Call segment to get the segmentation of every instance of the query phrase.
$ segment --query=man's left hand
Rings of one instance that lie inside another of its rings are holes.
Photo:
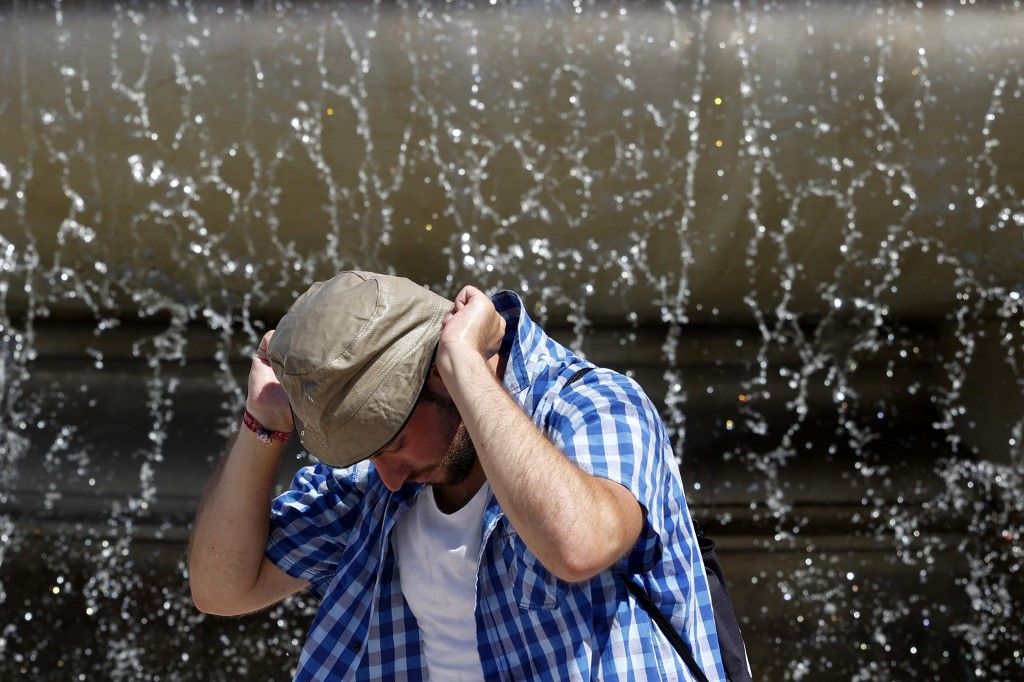
[[[489,297],[478,289],[467,285],[459,292],[452,309],[446,316],[442,323],[443,329],[439,343],[437,363],[443,374],[453,369],[448,365],[454,361],[454,355],[471,349],[487,360],[499,352],[505,329],[505,321],[497,311]]]

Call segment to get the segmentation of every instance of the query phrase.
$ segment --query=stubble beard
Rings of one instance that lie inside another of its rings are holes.
[[[440,463],[440,467],[443,472],[443,485],[457,485],[465,481],[473,471],[477,461],[477,453],[464,425],[460,424],[456,432],[451,445]]]
[[[448,486],[458,485],[463,482],[471,475],[477,462],[477,453],[467,430],[462,422],[461,417],[453,401],[443,398],[434,398],[439,404],[444,415],[450,444],[445,454],[437,465],[442,479],[433,485]]]

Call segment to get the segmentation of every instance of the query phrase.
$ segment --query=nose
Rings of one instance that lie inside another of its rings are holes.
[[[409,468],[399,462],[394,461],[387,455],[381,455],[372,460],[375,467],[378,473],[385,485],[390,491],[395,492],[400,489],[408,477],[409,472]]]

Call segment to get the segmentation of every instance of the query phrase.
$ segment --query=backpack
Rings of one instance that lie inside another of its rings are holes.
[[[744,643],[713,540],[702,533],[698,525],[694,523],[700,552],[708,582],[723,666],[728,682],[753,682]],[[699,682],[708,682],[708,678],[697,663],[694,656],[679,633],[675,631],[667,617],[657,609],[643,587],[626,577],[625,583],[628,590],[656,623],[682,658],[690,672]],[[567,387],[595,368],[584,367],[573,374],[563,386]]]

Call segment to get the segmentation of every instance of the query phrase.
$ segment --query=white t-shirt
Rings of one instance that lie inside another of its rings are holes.
[[[395,552],[402,592],[419,625],[430,681],[476,682],[484,678],[478,649],[475,614],[479,548],[483,513],[489,494],[489,486],[485,483],[466,505],[452,514],[444,514],[438,509],[431,486],[426,486],[395,526],[392,542]]]

